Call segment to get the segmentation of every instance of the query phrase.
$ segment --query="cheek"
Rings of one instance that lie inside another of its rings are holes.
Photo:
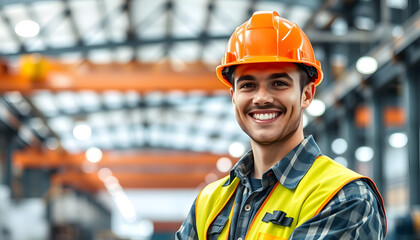
[[[301,100],[302,100],[300,92],[295,91],[291,91],[290,94],[284,95],[283,99],[284,103],[290,105],[290,106],[301,105]]]
[[[234,96],[232,96],[232,105],[235,113],[238,118],[238,116],[239,112],[240,114],[241,102]]]
[[[238,111],[244,107],[245,103],[244,98],[234,94],[233,96],[232,94],[232,102],[235,109],[235,110],[239,110]]]

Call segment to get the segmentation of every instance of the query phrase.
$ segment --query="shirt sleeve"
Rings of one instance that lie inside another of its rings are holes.
[[[386,234],[386,222],[385,213],[379,200],[367,183],[363,180],[356,180],[343,187],[331,200],[320,213],[313,218],[307,221],[294,230],[290,239],[296,240],[319,239],[326,239],[331,240],[340,239],[384,239]]]
[[[196,230],[196,223],[195,210],[195,206],[196,200],[195,200],[191,208],[187,217],[184,221],[179,230],[176,232],[175,237],[176,240],[194,240],[198,239],[197,233]]]

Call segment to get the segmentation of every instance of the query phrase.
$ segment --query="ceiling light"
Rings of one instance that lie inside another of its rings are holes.
[[[29,120],[29,124],[32,128],[34,130],[42,137],[46,137],[47,136],[49,131],[47,127],[45,125],[41,118],[37,117],[36,117]]]
[[[363,146],[356,149],[355,155],[357,160],[361,162],[367,162],[371,160],[372,160],[373,156],[374,156],[374,152],[372,148],[371,147]]]
[[[101,109],[100,103],[101,105],[99,96],[96,92],[92,91],[84,90],[86,91],[82,91],[77,95],[76,96],[82,105],[82,108],[89,112],[97,112]]]
[[[59,104],[52,93],[48,91],[41,91],[34,95],[31,99],[36,108],[42,112],[42,113],[48,117],[57,116],[59,111],[57,105],[60,105]],[[58,126],[62,126],[59,123]],[[63,118],[65,117],[60,117]]]
[[[15,104],[17,104],[23,101],[24,101],[23,95],[18,91],[9,91],[11,92],[7,92],[2,96],[9,102]]]
[[[246,151],[245,148],[244,144],[243,144],[239,142],[234,142],[229,146],[229,150],[228,150],[230,155],[235,158],[241,157],[245,152]]]
[[[143,219],[138,224],[138,228],[140,236],[146,239],[150,238],[153,235],[154,231],[154,227],[153,222],[149,220]]]
[[[104,92],[102,96],[103,97],[103,101],[106,106],[112,109],[119,109],[123,107],[125,102],[124,96],[121,92],[114,90],[108,90]]]
[[[106,178],[104,182],[108,190],[113,190],[118,191],[122,188],[118,180],[115,176],[111,175],[107,177]],[[111,196],[112,195],[116,192],[111,192]]]
[[[81,141],[86,140],[88,140],[91,136],[91,127],[86,124],[77,124],[74,128],[73,130],[73,134],[76,139]]]
[[[101,179],[104,183],[108,177],[112,176],[112,171],[108,168],[102,168],[98,171],[98,175],[99,179]]]
[[[114,201],[117,207],[124,218],[127,222],[132,223],[136,220],[137,216],[136,210],[135,209],[132,203],[121,186],[118,181],[118,179],[113,176],[107,176],[105,182],[105,186],[108,192]]]
[[[341,36],[347,34],[348,30],[348,26],[347,22],[343,19],[342,18],[338,18],[332,23],[331,28],[331,30],[333,34]]]
[[[377,69],[378,68],[378,64],[375,58],[368,56],[364,56],[360,58],[359,58],[356,63],[356,67],[357,71],[363,74],[370,74],[374,73]]]
[[[20,113],[25,116],[30,114],[31,110],[31,107],[20,92],[18,91],[12,91],[4,94],[3,97],[15,107],[19,112]]]
[[[46,141],[46,144],[47,148],[51,150],[55,150],[59,147],[59,143],[57,139],[58,138],[52,137],[50,139],[49,137]]]
[[[315,25],[320,28],[322,28],[329,24],[333,18],[332,14],[325,10],[321,10],[317,15],[314,21]]]
[[[346,140],[345,140],[341,138],[338,138],[334,140],[331,145],[332,151],[337,154],[342,154],[346,151],[348,146]]]
[[[232,161],[229,158],[223,157],[221,158],[217,161],[216,166],[219,171],[223,173],[227,172],[231,169],[232,165]]]
[[[402,148],[406,146],[408,142],[408,138],[406,134],[402,133],[394,133],[390,135],[389,139],[389,143],[392,147],[397,148]]]
[[[386,3],[387,7],[392,8],[398,9],[399,10],[403,10],[407,8],[408,4],[408,0],[387,0]]]
[[[177,72],[181,72],[185,70],[187,66],[186,66],[185,62],[179,59],[173,57],[171,60],[171,67],[173,71]]]
[[[56,97],[57,105],[66,113],[72,114],[80,112],[81,109],[80,108],[79,102],[75,93],[70,91],[61,91],[56,94]]]
[[[359,16],[355,18],[354,23],[357,28],[363,30],[370,31],[374,29],[375,27],[375,23],[373,19],[369,17],[361,16]]]
[[[40,29],[39,25],[35,22],[31,20],[25,20],[18,22],[15,27],[15,31],[19,36],[24,37],[31,38],[29,37],[34,37],[39,34]]]
[[[215,173],[212,172],[208,173],[205,177],[205,182],[208,184],[217,180],[218,180],[218,177]]]
[[[96,163],[100,161],[102,158],[102,152],[99,148],[93,147],[87,150],[85,154],[87,160],[92,163]]]
[[[122,189],[115,192],[115,193],[111,195],[120,212],[124,218],[127,222],[131,223],[135,222],[135,221],[137,217],[136,211],[132,203],[127,196],[123,190]]]
[[[348,161],[343,157],[339,157],[341,156],[334,158],[334,162],[335,161],[340,164],[346,167],[348,166]]]
[[[398,38],[402,37],[404,34],[404,28],[400,26],[397,26],[393,27],[393,28],[391,32],[393,37]]]
[[[33,134],[31,130],[25,125],[23,125],[19,128],[18,132],[18,136],[23,140],[28,143],[30,143],[33,136]]]
[[[326,108],[325,104],[321,100],[315,99],[313,99],[312,103],[310,105],[306,110],[308,113],[309,114],[316,117],[321,116],[323,114],[324,114]]]

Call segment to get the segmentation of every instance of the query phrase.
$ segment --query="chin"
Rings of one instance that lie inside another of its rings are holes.
[[[268,138],[267,136],[261,137],[254,136],[250,136],[251,139],[255,142],[261,145],[270,145],[276,143],[280,141],[280,137],[276,137]]]

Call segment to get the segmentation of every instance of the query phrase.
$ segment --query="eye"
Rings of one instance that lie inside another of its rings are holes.
[[[287,82],[283,81],[274,81],[273,84],[273,86],[284,87],[285,86],[289,86],[289,84]]]
[[[248,82],[249,83],[244,83],[240,85],[240,89],[246,88],[244,89],[248,88],[251,88],[255,86],[255,84],[254,83]]]

